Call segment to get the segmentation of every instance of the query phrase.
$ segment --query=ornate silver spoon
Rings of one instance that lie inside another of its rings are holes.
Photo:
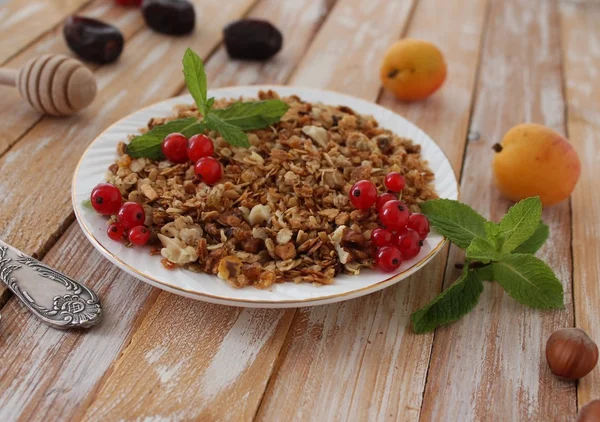
[[[0,240],[0,281],[4,282],[14,294],[30,311],[44,322],[53,327],[63,329],[89,327],[98,323],[102,316],[102,308],[98,296],[91,290],[78,282],[26,255]]]

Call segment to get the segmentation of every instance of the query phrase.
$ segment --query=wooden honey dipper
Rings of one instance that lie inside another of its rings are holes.
[[[20,70],[12,69],[0,69],[0,85],[8,85],[17,87],[23,99],[29,102],[34,108],[43,113],[56,116],[63,116],[72,114],[88,106],[95,97],[97,88],[93,73],[79,61],[64,55],[56,54],[46,54],[29,60]]]

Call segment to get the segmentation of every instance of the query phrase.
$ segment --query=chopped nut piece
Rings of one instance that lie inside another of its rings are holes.
[[[266,205],[257,205],[252,208],[249,214],[248,219],[248,223],[252,225],[252,226],[257,225],[263,223],[271,218],[271,212],[270,208]]]
[[[321,147],[326,147],[328,140],[328,136],[327,131],[324,127],[310,126],[305,126],[302,128],[302,132],[313,140]]]

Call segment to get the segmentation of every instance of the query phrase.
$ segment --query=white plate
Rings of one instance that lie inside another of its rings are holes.
[[[106,234],[106,219],[98,215],[92,210],[82,207],[82,201],[88,198],[93,187],[102,181],[108,168],[115,160],[117,143],[127,139],[127,135],[137,133],[138,129],[145,126],[151,117],[170,116],[175,105],[194,102],[190,95],[167,100],[135,112],[111,126],[95,139],[83,155],[75,171],[72,187],[72,200],[77,219],[84,233],[94,246],[110,261],[128,273],[154,286],[177,294],[204,301],[237,306],[278,308],[317,305],[342,301],[368,294],[392,285],[410,276],[429,262],[442,247],[445,240],[438,233],[431,231],[418,257],[403,264],[396,275],[374,271],[365,271],[357,276],[343,275],[336,277],[334,285],[316,286],[308,284],[281,283],[264,290],[251,287],[236,289],[212,275],[194,273],[183,269],[167,270],[160,264],[161,256],[150,256],[147,250],[139,248],[127,248],[121,243],[111,241]],[[297,87],[271,86],[249,86],[224,88],[210,91],[209,95],[219,98],[246,97],[256,97],[258,90],[272,89],[284,96],[295,94],[304,100],[332,105],[347,105],[359,113],[375,116],[381,127],[389,129],[399,135],[410,138],[422,146],[422,154],[435,173],[435,188],[441,198],[458,199],[457,183],[449,161],[433,140],[420,129],[400,116],[385,108],[357,98],[329,91]]]

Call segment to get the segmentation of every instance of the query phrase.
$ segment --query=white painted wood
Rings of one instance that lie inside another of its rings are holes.
[[[575,383],[559,380],[551,374],[545,361],[544,350],[547,338],[555,329],[571,325],[573,321],[571,293],[570,227],[569,204],[565,202],[544,211],[543,219],[551,226],[551,237],[539,256],[551,266],[565,287],[566,310],[542,311],[530,309],[513,300],[496,285],[487,284],[474,311],[458,322],[436,331],[422,410],[423,420],[572,420],[575,412]],[[461,187],[461,200],[497,222],[511,204],[501,197],[493,185],[491,172],[492,148],[512,126],[524,122],[534,122],[548,125],[564,133],[564,121],[557,8],[554,2],[522,0],[493,0],[490,5],[474,109],[470,129],[473,136],[467,147]],[[445,281],[445,287],[457,279],[458,273],[452,266],[463,258],[454,247],[450,253]]]
[[[40,36],[57,25],[67,16],[75,12],[90,0],[63,0],[59,1],[53,0],[10,0],[4,4],[0,4],[0,65],[5,63],[9,58],[34,41]]]
[[[580,180],[572,196],[573,236],[573,270],[575,320],[576,326],[586,331],[596,342],[600,342],[600,313],[598,305],[600,298],[600,259],[600,226],[597,221],[600,211],[600,194],[597,187],[600,182],[600,106],[598,100],[600,96],[600,85],[597,80],[600,75],[600,28],[598,24],[600,17],[600,7],[563,3],[560,9],[562,36],[562,55],[564,63],[567,104],[567,125],[569,138],[579,155],[582,166]],[[578,381],[578,403],[579,409],[591,400],[600,397],[600,367],[597,366],[591,374]]]
[[[299,310],[283,350],[279,370],[272,379],[258,414],[258,420],[288,419],[312,420],[418,420],[433,335],[415,335],[409,328],[410,314],[435,296],[441,285],[447,249],[430,264],[417,274],[393,287],[372,295],[336,305]],[[381,96],[381,104],[406,117],[424,129],[448,154],[454,167],[460,168],[471,104],[471,93],[474,87],[480,39],[482,35],[486,1],[461,0],[441,3],[434,0],[421,0],[416,7],[407,36],[431,40],[444,52],[450,71],[448,80],[441,90],[425,101],[403,104],[386,92]],[[378,62],[376,67],[362,77],[360,84],[378,84]],[[457,31],[454,24],[461,21],[465,31]],[[298,78],[310,77],[297,73]]]

